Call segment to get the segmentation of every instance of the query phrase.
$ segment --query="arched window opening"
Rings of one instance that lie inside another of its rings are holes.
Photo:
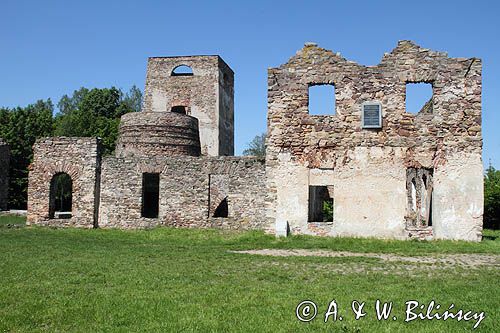
[[[49,218],[53,219],[55,218],[59,218],[63,219],[72,217],[72,196],[73,186],[71,177],[66,173],[59,173],[54,175],[51,181],[50,188],[49,213]]]
[[[171,108],[171,112],[183,114],[187,114],[187,110],[185,106],[174,106]]]
[[[172,72],[171,75],[174,76],[193,76],[193,72],[192,68],[186,65],[180,65],[176,67],[175,67]]]

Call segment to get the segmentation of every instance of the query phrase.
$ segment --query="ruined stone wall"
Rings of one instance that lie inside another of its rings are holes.
[[[100,140],[96,138],[56,137],[52,138],[45,138],[37,140],[33,148],[34,159],[30,167],[28,183],[28,204],[27,225],[72,226],[88,228],[92,228],[97,221],[99,194],[99,183],[101,159],[101,149]],[[51,195],[50,191],[52,178],[59,173],[67,173],[72,179],[72,203],[71,219],[49,218],[49,208]]]
[[[187,56],[185,57],[173,57],[149,58],[148,64],[143,111],[150,112],[171,112],[172,107],[179,106],[185,106],[188,115],[198,118],[201,148],[201,154],[210,156],[227,155],[234,155],[234,89],[234,74],[227,64],[218,56]],[[172,70],[181,65],[192,67],[193,75],[172,75]]]
[[[101,194],[99,227],[139,228],[161,225],[179,227],[194,227],[198,228],[215,227],[235,229],[262,229],[267,225],[265,209],[266,192],[265,185],[265,170],[263,161],[248,157],[200,157],[128,158],[107,157],[103,159],[101,181]],[[141,217],[142,197],[142,173],[160,173],[159,212],[158,218],[149,218]],[[214,192],[223,192],[227,196],[228,208],[228,217],[214,218],[209,210],[212,202],[224,199],[219,195],[214,195]],[[226,184],[216,189],[210,186],[210,178],[218,180],[214,184]]]
[[[477,59],[450,58],[444,53],[421,48],[409,41],[401,41],[391,53],[385,54],[379,65],[366,67],[344,59],[340,55],[313,45],[307,45],[285,64],[268,72],[268,116],[267,163],[268,189],[271,196],[268,204],[269,216],[279,225],[289,223],[293,232],[301,233],[408,238],[410,233],[406,229],[407,202],[406,169],[412,167],[433,169],[433,234],[435,238],[479,240],[481,235],[482,213],[481,61]],[[312,179],[322,185],[334,185],[334,223],[307,223],[307,189]],[[308,87],[317,84],[331,84],[335,85],[336,115],[310,115],[308,111]],[[405,111],[405,86],[411,82],[433,83],[432,112],[429,107],[416,115]],[[361,104],[368,101],[382,103],[382,129],[364,129],[361,125]],[[468,163],[459,165],[460,159]]]
[[[9,172],[10,154],[10,150],[8,145],[0,138],[0,211],[8,209],[8,200],[9,178]]]

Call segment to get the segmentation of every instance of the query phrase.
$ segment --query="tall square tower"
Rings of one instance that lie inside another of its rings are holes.
[[[147,73],[144,99],[143,112],[174,112],[183,113],[198,118],[201,149],[201,154],[211,156],[234,156],[234,74],[230,67],[217,55],[209,56],[152,57],[148,59]]]

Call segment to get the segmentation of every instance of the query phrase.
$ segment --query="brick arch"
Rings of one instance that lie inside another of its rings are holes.
[[[73,192],[76,192],[78,189],[78,179],[80,178],[81,170],[77,165],[71,164],[67,162],[61,163],[55,163],[42,166],[42,172],[43,178],[47,183],[50,188],[50,183],[54,177],[56,175],[60,173],[65,173],[69,175],[73,184]]]
[[[55,175],[59,173],[65,173],[69,175],[72,179],[73,181],[77,180],[80,176],[81,172],[81,168],[70,163],[66,162],[64,162],[60,163],[56,162],[57,163],[49,164],[42,166],[44,175],[51,179]]]
[[[79,190],[79,180],[82,172],[80,168],[67,162],[59,163],[56,162],[40,166],[40,172],[38,177],[36,177],[42,181],[41,185],[47,192],[48,190],[50,194],[50,185],[54,176],[61,173],[65,173],[69,175],[72,181],[72,192],[75,193]]]

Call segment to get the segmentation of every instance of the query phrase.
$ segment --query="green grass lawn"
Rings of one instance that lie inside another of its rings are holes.
[[[235,233],[226,231],[159,228],[139,231],[32,228],[22,227],[24,219],[2,216],[0,222],[0,332],[282,332],[470,332],[475,321],[435,320],[404,322],[406,301],[415,300],[427,304],[433,299],[445,309],[453,302],[456,308],[487,313],[476,332],[499,332],[500,299],[498,290],[500,274],[498,266],[470,267],[387,261],[365,257],[282,257],[253,255],[229,252],[233,250],[256,249],[316,249],[361,252],[390,253],[415,256],[436,256],[455,253],[500,254],[500,232],[487,231],[488,238],[480,243],[443,241],[425,242],[338,238],[296,237],[278,239],[260,232]],[[318,316],[312,322],[302,323],[295,316],[295,307],[306,298],[318,304]],[[373,302],[378,299],[394,302],[393,314],[398,320],[376,321]],[[338,304],[342,321],[323,323],[323,317],[329,302],[334,299]],[[350,305],[353,300],[364,301],[367,315],[358,321],[354,320]]]

